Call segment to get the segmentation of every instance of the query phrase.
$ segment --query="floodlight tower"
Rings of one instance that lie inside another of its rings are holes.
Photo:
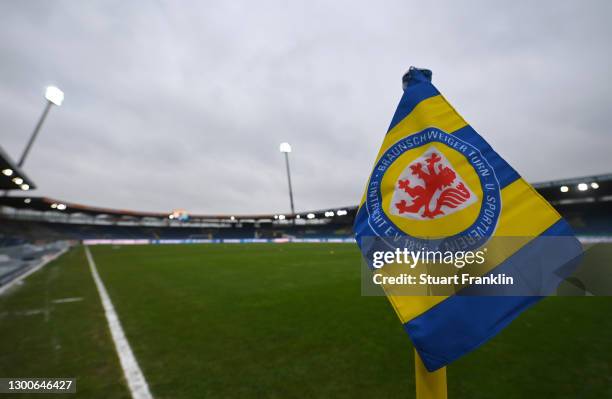
[[[19,167],[23,166],[26,158],[42,126],[42,125],[48,114],[52,105],[61,106],[64,99],[64,93],[58,88],[54,86],[50,86],[46,88],[45,97],[47,101],[43,112],[37,123],[33,132],[19,160],[18,165]]]
[[[279,149],[281,153],[284,153],[286,166],[287,176],[288,181],[289,195],[291,211],[292,215],[296,214],[295,213],[291,179],[290,173],[289,160],[288,154],[293,151],[292,150],[291,146],[288,142],[284,142],[280,144]]]

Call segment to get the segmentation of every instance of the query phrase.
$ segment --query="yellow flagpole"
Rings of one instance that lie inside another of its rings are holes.
[[[447,399],[447,390],[446,367],[441,368],[433,372],[428,372],[416,350],[415,351],[415,366],[416,388],[416,399]]]

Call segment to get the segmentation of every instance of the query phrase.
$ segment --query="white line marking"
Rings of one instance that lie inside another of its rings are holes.
[[[99,275],[94,261],[88,246],[84,246],[90,269],[98,291],[119,359],[133,399],[152,399],[148,385],[135,357],[125,335],[117,314],[104,285]]]
[[[70,298],[66,298],[56,299],[51,302],[55,303],[66,303],[82,301],[84,299],[81,297],[68,297]]]
[[[50,256],[45,257],[45,259],[38,265],[31,269],[25,273],[19,276],[5,285],[0,287],[0,295],[1,295],[13,286],[17,284],[21,284],[23,280],[60,256],[67,252],[68,248],[65,248],[57,253]]]
[[[13,313],[16,315],[20,315],[27,316],[41,314],[46,313],[46,310],[44,309],[31,309],[33,310],[17,311]]]

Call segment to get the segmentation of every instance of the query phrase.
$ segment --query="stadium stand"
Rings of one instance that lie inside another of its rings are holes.
[[[583,236],[612,236],[612,174],[602,175],[537,183],[533,185],[564,217],[572,226],[577,234]]]
[[[3,290],[6,284],[38,267],[61,254],[71,245],[65,241],[56,241],[42,245],[36,245],[25,243],[14,243],[0,247],[0,290]]]
[[[141,240],[215,240],[296,238],[305,239],[339,239],[352,237],[352,223],[357,210],[356,206],[328,209],[291,214],[261,215],[178,215],[174,213],[156,213],[110,209],[81,205],[44,197],[6,196],[0,198],[0,245],[5,246],[28,242],[32,243],[62,240],[96,240],[100,239]],[[589,236],[612,236],[612,174],[537,183],[533,185],[572,225],[578,234]]]

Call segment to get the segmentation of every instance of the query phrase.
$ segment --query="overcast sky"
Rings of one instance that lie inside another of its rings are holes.
[[[410,64],[434,70],[434,84],[481,135],[530,182],[612,172],[612,54],[612,1],[576,1],[428,2],[286,1],[78,1],[0,1],[0,145],[17,160],[44,106],[43,88],[54,83],[67,93],[62,108],[53,108],[24,167],[39,189],[32,193],[90,205],[163,212],[178,208],[200,213],[249,213],[282,212],[289,209],[284,162],[277,145],[283,140],[292,143],[291,164],[297,210],[304,210],[357,204],[375,156],[401,94],[401,77]]]

